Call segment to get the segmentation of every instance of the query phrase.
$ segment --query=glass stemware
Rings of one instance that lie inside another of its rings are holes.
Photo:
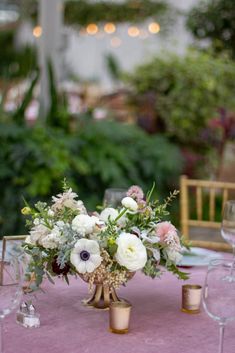
[[[226,241],[232,246],[233,252],[233,258],[230,273],[229,275],[231,280],[235,281],[235,277],[233,276],[235,264],[235,200],[230,200],[225,203],[225,204],[223,212],[223,217],[221,227],[221,234],[225,241]]]
[[[112,207],[117,208],[115,207],[120,206],[121,201],[126,195],[127,189],[121,188],[110,188],[105,190],[104,198],[103,202],[105,207]]]
[[[0,287],[0,353],[4,353],[3,336],[3,321],[6,315],[10,314],[19,305],[22,294],[22,269],[20,260],[17,256],[9,255],[6,262],[1,260],[0,266],[1,264],[1,272],[3,283]]]
[[[224,330],[227,323],[232,320],[235,320],[235,282],[228,279],[230,271],[229,261],[224,259],[215,259],[210,262],[207,273],[203,290],[203,306],[207,314],[213,319],[219,323],[220,330],[219,349],[218,353],[223,353]]]

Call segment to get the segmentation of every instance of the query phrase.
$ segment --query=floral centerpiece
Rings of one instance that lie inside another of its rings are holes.
[[[146,197],[139,186],[131,186],[118,208],[107,207],[100,211],[89,215],[83,203],[71,189],[65,184],[63,193],[52,197],[52,205],[42,202],[36,203],[34,208],[27,206],[22,210],[22,214],[31,215],[27,223],[31,228],[23,246],[26,253],[30,255],[30,259],[26,276],[34,279],[30,284],[32,290],[37,289],[41,284],[45,276],[53,283],[53,276],[61,276],[69,283],[69,275],[79,276],[89,283],[90,290],[96,284],[95,294],[88,300],[88,303],[99,307],[108,306],[110,300],[118,300],[115,289],[124,284],[139,270],[153,278],[161,276],[165,269],[183,279],[187,279],[187,274],[178,269],[177,264],[180,260],[183,243],[174,225],[167,221],[162,221],[167,215],[167,206],[176,195],[176,191],[167,198],[162,205],[157,200],[151,201],[154,186]]]

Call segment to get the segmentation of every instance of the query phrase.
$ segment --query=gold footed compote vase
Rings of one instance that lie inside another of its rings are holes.
[[[92,294],[88,299],[83,299],[81,303],[85,306],[92,307],[97,309],[108,310],[111,303],[114,302],[125,302],[125,300],[121,298],[119,298],[114,287],[104,283],[107,283],[101,279],[95,279],[94,282],[94,286],[95,286],[94,290]],[[88,277],[84,275],[79,274],[79,275],[84,281],[88,283],[89,281]],[[135,274],[135,272],[132,272],[128,273],[128,280],[130,280]]]

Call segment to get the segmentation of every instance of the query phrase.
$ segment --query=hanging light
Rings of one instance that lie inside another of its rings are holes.
[[[92,24],[88,24],[86,28],[87,33],[90,35],[95,35],[98,31],[98,26],[94,23],[90,23]]]
[[[42,34],[42,30],[41,26],[36,26],[35,28],[34,26],[33,33],[34,37],[39,38]]]
[[[107,34],[111,34],[115,32],[116,31],[116,27],[113,23],[109,22],[111,23],[106,23],[104,26],[104,30]]]
[[[132,37],[137,37],[140,33],[139,29],[137,28],[139,27],[133,26],[132,26],[128,28],[128,35]]]
[[[149,32],[153,34],[156,34],[160,32],[160,25],[156,22],[152,22],[154,23],[150,23],[148,27]]]

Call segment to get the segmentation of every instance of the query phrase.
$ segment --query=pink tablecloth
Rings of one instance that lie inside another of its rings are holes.
[[[11,314],[5,321],[5,353],[146,353],[217,353],[219,329],[218,325],[204,313],[203,308],[200,314],[190,315],[181,312],[181,287],[184,282],[178,280],[170,274],[166,274],[160,279],[152,280],[138,273],[129,283],[127,287],[120,290],[121,296],[129,300],[133,305],[133,310],[131,320],[131,331],[125,335],[119,335],[108,332],[108,312],[83,307],[80,303],[81,299],[87,296],[87,285],[80,280],[72,279],[69,287],[59,279],[55,285],[44,283],[45,294],[39,294],[37,299],[36,306],[41,316],[41,327],[37,329],[25,329],[15,323],[15,315]],[[235,321],[226,327],[224,353],[235,353]],[[190,270],[191,276],[189,283],[203,284],[206,268],[195,268]]]

